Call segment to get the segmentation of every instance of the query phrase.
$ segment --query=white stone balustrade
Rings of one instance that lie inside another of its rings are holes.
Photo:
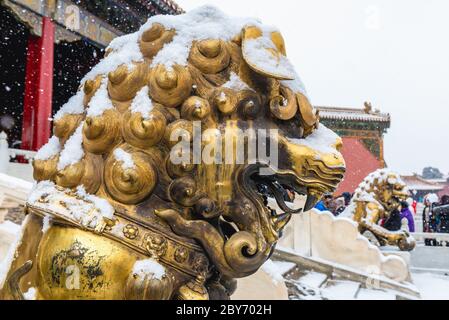
[[[32,151],[10,148],[9,149],[6,132],[0,132],[0,173],[6,174],[29,181],[32,181],[32,170],[31,161],[37,152]],[[11,162],[11,159],[18,156],[22,156],[26,160],[28,160],[28,163],[19,163]]]
[[[411,233],[411,234],[416,241],[420,242],[424,242],[425,239],[433,239],[439,242],[441,241],[445,241],[449,242],[449,233],[432,233],[414,232],[416,233]]]

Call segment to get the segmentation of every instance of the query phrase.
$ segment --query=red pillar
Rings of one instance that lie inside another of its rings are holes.
[[[37,150],[48,141],[51,131],[50,119],[52,114],[53,63],[54,63],[54,25],[50,18],[43,17],[42,37],[37,37],[30,35],[28,42],[27,63],[26,67],[25,90],[22,130],[22,149],[33,150]]]

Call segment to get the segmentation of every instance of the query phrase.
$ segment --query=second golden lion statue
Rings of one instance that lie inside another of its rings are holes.
[[[360,184],[356,190],[349,206],[342,215],[350,217],[358,223],[358,228],[361,234],[367,231],[371,232],[377,240],[381,246],[390,245],[397,246],[400,250],[407,251],[412,251],[417,243],[407,230],[389,231],[380,225],[381,220],[387,221],[393,211],[400,209],[401,201],[405,201],[409,196],[409,192],[406,185],[398,174],[387,169],[378,169],[367,176]]]

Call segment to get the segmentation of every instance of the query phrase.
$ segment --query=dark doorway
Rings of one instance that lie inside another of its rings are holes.
[[[72,42],[62,42],[55,45],[54,77],[53,84],[53,115],[59,110],[62,105],[66,103],[71,96],[75,94],[84,75],[89,72],[92,67],[98,63],[103,56],[103,50],[84,40]]]
[[[22,119],[23,111],[25,72],[27,48],[27,44],[29,32],[26,26],[17,20],[9,10],[0,5],[0,117],[8,116],[14,119],[14,124],[11,130],[7,130],[9,146],[19,148],[20,146]]]

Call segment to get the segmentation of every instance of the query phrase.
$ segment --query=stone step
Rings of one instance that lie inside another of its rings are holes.
[[[410,284],[400,283],[384,277],[377,277],[349,268],[319,259],[319,260],[296,253],[278,249],[274,253],[272,259],[276,261],[286,261],[295,263],[297,266],[291,269],[283,275],[289,292],[289,298],[294,300],[331,299],[362,299],[369,296],[369,291],[375,291],[370,294],[374,297],[380,297],[385,293],[385,298],[406,299],[419,299],[420,295],[416,288]],[[366,288],[367,291],[361,291]]]
[[[342,280],[337,280],[329,279],[321,286],[322,290],[322,295],[328,299],[333,300],[351,300],[356,298],[359,291],[361,287],[360,283],[354,281]]]

